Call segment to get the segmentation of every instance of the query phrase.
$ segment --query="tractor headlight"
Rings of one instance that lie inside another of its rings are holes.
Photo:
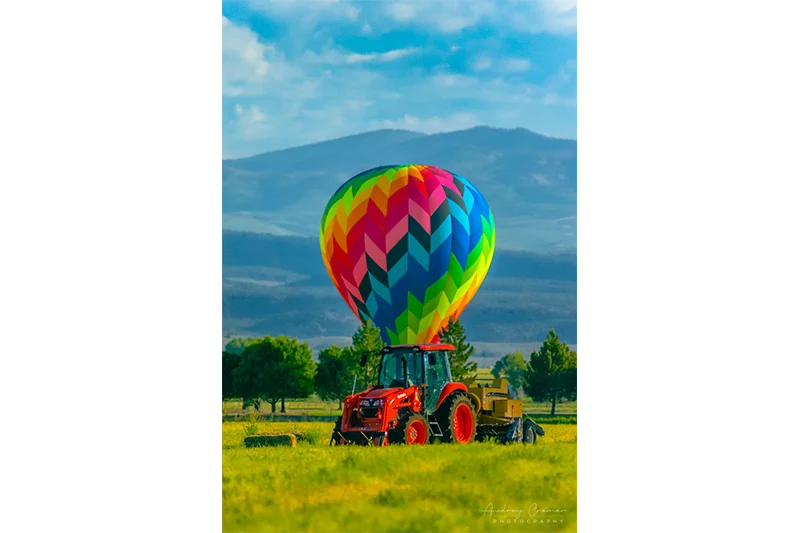
[[[361,399],[360,405],[363,407],[369,407],[371,404],[371,400],[369,399],[363,399],[362,401]]]

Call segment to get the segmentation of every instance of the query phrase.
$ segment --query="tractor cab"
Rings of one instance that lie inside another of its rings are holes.
[[[382,356],[379,368],[376,388],[385,389],[399,387],[405,389],[411,387],[418,387],[422,393],[421,399],[424,406],[425,414],[433,414],[436,409],[439,398],[445,386],[452,381],[447,352],[455,348],[450,344],[429,344],[427,345],[410,345],[388,346],[382,350]]]

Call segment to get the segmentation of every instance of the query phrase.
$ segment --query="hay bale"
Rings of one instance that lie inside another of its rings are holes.
[[[284,433],[282,434],[263,434],[246,437],[244,441],[246,447],[283,446],[296,447],[297,442],[297,438],[294,434],[288,433]]]
[[[271,435],[277,435],[292,434],[296,437],[298,442],[305,442],[315,444],[324,439],[316,432],[309,432],[305,430],[292,430],[288,432],[263,432],[258,434],[262,436]]]

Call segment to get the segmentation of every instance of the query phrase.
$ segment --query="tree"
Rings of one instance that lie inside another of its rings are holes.
[[[283,350],[284,358],[279,367],[280,371],[284,374],[286,380],[283,392],[280,397],[281,401],[281,412],[285,412],[285,398],[306,398],[314,392],[314,382],[317,366],[313,359],[313,353],[306,342],[301,343],[295,338],[282,336],[277,338]]]
[[[326,401],[337,400],[341,410],[342,407],[342,399],[351,392],[353,370],[356,366],[360,357],[356,357],[350,347],[343,348],[334,345],[320,351],[318,355],[319,362],[315,379],[315,389],[320,398]]]
[[[474,349],[471,344],[467,342],[465,332],[463,327],[458,320],[454,321],[451,316],[447,324],[439,333],[440,344],[450,344],[456,347],[454,351],[449,352],[449,360],[453,381],[459,382],[477,376],[477,363],[469,361]]]
[[[282,336],[277,338],[265,337],[258,342],[247,345],[241,357],[241,362],[233,373],[235,387],[244,398],[265,398],[271,405],[272,413],[275,413],[277,401],[287,398],[301,398],[309,396],[313,391],[313,383],[316,366],[307,343],[300,344],[297,340]]]
[[[551,401],[551,415],[554,415],[556,402],[565,399],[572,400],[576,398],[577,390],[577,357],[576,352],[570,350],[566,342],[561,342],[552,328],[539,351],[534,351],[531,355],[530,364],[525,373],[525,383],[524,390],[535,401]]]
[[[245,348],[262,340],[258,338],[249,337],[247,338],[239,338],[231,339],[225,346],[225,352],[234,355],[241,356]],[[246,396],[241,396],[242,400],[242,409],[246,410],[251,404],[257,412],[261,407],[261,400],[258,398],[250,398]],[[236,387],[236,383],[233,379],[233,373],[231,373],[231,384],[232,390],[236,390],[236,398],[240,397],[241,392]],[[240,357],[238,362],[242,362]]]
[[[275,367],[281,358],[280,354],[271,337],[264,337],[248,344],[244,349],[241,355],[240,363],[232,373],[234,388],[243,397],[243,408],[252,403],[256,411],[260,411],[260,399],[270,387],[268,381],[271,374],[267,369]],[[237,349],[229,343],[228,348]]]
[[[351,350],[356,362],[358,376],[358,382],[365,386],[370,385],[372,380],[377,376],[377,368],[380,362],[382,348],[384,347],[384,343],[380,336],[380,330],[370,320],[366,323],[361,325],[352,337],[352,345]],[[367,365],[363,368],[357,367],[363,352],[368,354]]]
[[[241,355],[246,347],[259,342],[263,339],[257,338],[235,338],[227,343],[224,351],[230,353]]]
[[[222,400],[241,397],[240,396],[234,385],[233,373],[238,366],[241,360],[241,355],[224,351],[222,353]]]
[[[523,388],[525,381],[525,373],[527,368],[527,364],[524,357],[520,352],[516,351],[514,353],[506,355],[496,362],[492,370],[492,374],[497,378],[504,378],[508,380],[510,386],[517,392]]]

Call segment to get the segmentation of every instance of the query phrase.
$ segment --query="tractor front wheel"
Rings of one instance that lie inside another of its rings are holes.
[[[442,404],[436,414],[439,424],[442,429],[442,441],[463,444],[471,442],[475,439],[477,431],[477,418],[473,409],[473,405],[465,394],[461,393],[455,393],[447,398]]]
[[[427,421],[425,417],[419,414],[407,414],[400,417],[396,428],[389,433],[389,442],[393,444],[425,445],[429,442],[431,431]]]

